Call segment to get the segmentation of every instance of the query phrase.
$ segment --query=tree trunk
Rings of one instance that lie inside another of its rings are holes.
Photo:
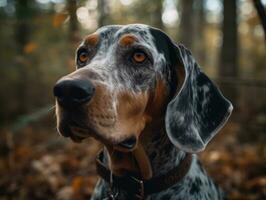
[[[220,63],[219,72],[219,76],[222,77],[236,77],[238,74],[238,47],[237,26],[237,0],[224,0],[224,17],[222,29],[223,35],[223,41],[222,45]]]
[[[219,69],[218,73],[220,78],[233,78],[237,77],[238,73],[238,51],[237,18],[237,0],[224,0],[223,3],[224,7],[223,12],[224,18],[222,28],[223,36],[223,40],[220,58],[220,62]],[[237,101],[238,97],[238,93],[237,88],[233,85],[227,86],[221,85],[222,89],[235,106],[235,109],[238,104]]]
[[[265,40],[266,42],[266,13],[263,5],[261,1],[259,0],[253,0],[254,7],[256,8],[259,18],[260,16],[260,21],[261,21],[264,32]]]
[[[162,17],[163,1],[161,0],[155,0],[151,6],[153,6],[153,8],[151,12],[151,24],[155,27],[163,30],[164,28],[163,22],[162,21]]]
[[[98,27],[100,27],[108,24],[109,22],[108,17],[109,19],[109,7],[108,0],[98,0],[98,14],[99,12],[98,21]]]
[[[70,16],[69,27],[69,36],[71,43],[75,43],[78,39],[79,41],[78,30],[78,22],[76,13],[77,7],[77,1],[75,0],[69,0],[67,1],[68,11]]]
[[[29,75],[27,72],[27,67],[29,63],[26,56],[25,55],[24,50],[25,46],[29,43],[31,35],[31,27],[29,21],[31,19],[32,15],[32,10],[30,7],[32,0],[20,0],[16,1],[16,19],[15,34],[15,38],[17,46],[17,55],[18,53],[17,60],[16,65],[17,65],[19,77],[18,82],[17,92],[18,108],[18,113],[16,114],[21,114],[26,113],[29,109],[28,97],[29,95],[29,87],[28,89],[29,83]]]
[[[194,3],[196,3],[195,18],[195,27],[196,33],[194,34],[195,48],[194,46],[196,57],[199,63],[203,65],[205,64],[206,56],[206,44],[204,31],[205,29],[205,19],[204,4],[204,0],[198,0]]]
[[[193,26],[193,14],[194,16],[193,8],[193,4],[194,0],[181,0],[181,14],[180,33],[180,42],[190,49],[194,48],[193,47],[193,31],[194,33]]]

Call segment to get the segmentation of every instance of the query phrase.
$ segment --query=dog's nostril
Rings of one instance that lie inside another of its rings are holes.
[[[72,97],[74,101],[79,102],[87,102],[85,101],[89,100],[93,93],[93,90],[89,88],[90,89],[78,88],[74,89],[76,90],[71,91],[71,94],[70,94]]]
[[[119,146],[120,146],[124,148],[131,149],[135,147],[137,140],[135,136],[131,137],[125,140],[120,143],[119,142]]]
[[[90,81],[86,80],[83,80],[77,79],[75,80],[62,80],[58,81],[53,90],[55,96],[60,104],[67,107],[69,106],[73,106],[78,105],[82,103],[88,102],[92,97],[94,95],[95,89],[93,85]]]

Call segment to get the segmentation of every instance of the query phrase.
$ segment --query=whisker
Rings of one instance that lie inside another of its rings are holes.
[[[51,106],[49,109],[48,107],[48,112],[50,112],[55,109],[55,105]]]

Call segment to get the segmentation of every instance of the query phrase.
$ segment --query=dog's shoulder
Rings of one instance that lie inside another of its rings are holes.
[[[193,161],[190,169],[188,173],[181,182],[180,182],[176,184],[170,188],[159,193],[151,195],[147,200],[180,200],[184,199],[191,200],[218,200],[227,199],[222,191],[214,182],[208,175],[207,173],[202,166],[200,162],[196,156],[193,156]]]

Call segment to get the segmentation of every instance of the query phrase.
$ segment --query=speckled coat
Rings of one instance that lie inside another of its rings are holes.
[[[153,172],[153,176],[163,174],[177,166],[186,153],[195,153],[203,151],[208,143],[225,123],[230,115],[232,110],[232,105],[221,93],[212,81],[201,71],[199,66],[190,53],[183,45],[174,43],[164,32],[146,25],[138,24],[130,24],[132,25],[120,26],[117,25],[101,27],[97,32],[101,39],[94,56],[90,63],[84,63],[84,68],[77,71],[93,70],[93,75],[104,83],[110,92],[110,106],[115,105],[115,100],[114,96],[121,91],[129,91],[132,95],[153,90],[156,85],[156,78],[159,77],[164,83],[169,94],[169,101],[165,109],[165,116],[163,116],[161,129],[153,133],[149,140],[142,144],[150,160]],[[193,200],[210,200],[225,199],[220,190],[207,175],[194,154],[191,166],[187,174],[182,180],[166,190],[147,196],[148,200],[152,199],[157,200],[176,200],[180,199]],[[132,34],[136,37],[138,42],[137,47],[146,52],[149,58],[148,62],[144,65],[132,66],[125,58],[123,51],[119,48],[117,44],[121,36],[128,33]],[[101,200],[107,198],[108,185],[103,180],[99,180],[91,200]],[[132,199],[123,191],[119,191],[117,198],[119,200]],[[184,73],[184,78],[180,87],[177,87],[178,77],[178,71]]]

